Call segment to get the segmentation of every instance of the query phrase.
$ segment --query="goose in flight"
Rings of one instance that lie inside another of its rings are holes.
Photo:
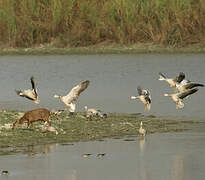
[[[190,89],[197,87],[204,87],[204,85],[200,83],[190,82],[192,81],[186,80],[185,79],[179,83],[177,81],[176,85],[176,89],[180,92],[184,92]]]
[[[24,97],[33,101],[34,101],[37,105],[40,101],[38,97],[36,86],[36,82],[33,76],[29,79],[31,80],[32,88],[33,89],[23,90],[16,90],[17,95],[22,96],[20,97]]]
[[[145,109],[143,110],[148,111],[149,111],[151,107],[151,95],[149,91],[141,88],[139,85],[137,89],[139,95],[137,96],[131,96],[130,98],[134,100],[135,99],[140,99],[143,104],[145,104]]]
[[[164,96],[168,96],[172,98],[172,99],[176,104],[176,109],[182,108],[184,107],[184,103],[182,101],[184,98],[198,91],[198,90],[196,87],[195,89],[191,89],[187,90],[184,92],[180,92],[172,94],[164,94]]]
[[[81,93],[88,87],[90,81],[88,80],[85,81],[79,84],[72,88],[70,92],[66,95],[64,96],[58,95],[54,95],[54,98],[59,98],[66,106],[70,112],[75,112],[76,106],[75,102],[76,102]]]
[[[146,130],[142,127],[143,125],[142,121],[141,121],[139,130],[138,131],[141,136],[146,136]]]
[[[171,87],[175,88],[176,91],[176,83],[181,83],[181,81],[185,78],[185,74],[182,72],[178,73],[180,74],[174,78],[166,78],[160,71],[159,74],[159,79],[158,80],[162,81],[166,81],[170,86]]]

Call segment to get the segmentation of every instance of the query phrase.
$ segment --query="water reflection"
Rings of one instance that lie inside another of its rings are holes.
[[[140,171],[139,169],[140,175],[140,179],[142,180],[146,180],[148,179],[147,174],[148,174],[145,162],[144,162],[145,160],[144,155],[146,155],[145,151],[146,137],[144,136],[140,136],[139,140],[140,154],[140,162],[139,160],[140,166]]]
[[[175,155],[174,157],[173,155],[173,166],[171,174],[172,174],[172,180],[183,180],[184,178],[184,156]]]
[[[70,170],[72,171],[68,172],[68,175],[67,173],[63,179],[66,180],[77,180],[77,171],[75,170]]]
[[[76,143],[72,146],[64,145],[46,145],[35,147],[29,146],[28,150],[35,154],[31,159],[27,154],[20,155],[22,154],[7,156],[0,156],[0,166],[1,168],[9,171],[9,180],[25,180],[29,179],[34,180],[38,179],[51,180],[61,179],[64,180],[90,180],[103,179],[122,180],[126,179],[133,180],[157,180],[161,179],[172,180],[195,179],[204,179],[204,166],[205,158],[203,153],[205,146],[205,133],[198,134],[190,133],[186,133],[174,133],[152,134],[145,137],[131,137],[136,141],[124,141],[124,139],[105,139],[104,141],[88,142],[80,142]],[[83,158],[81,154],[89,153],[93,154],[88,158]],[[106,153],[106,157],[100,158],[96,156],[100,153]]]
[[[141,136],[139,140],[140,153],[141,152],[143,154],[145,146],[146,137],[145,136]]]

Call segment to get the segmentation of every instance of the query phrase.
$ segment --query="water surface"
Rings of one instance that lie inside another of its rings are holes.
[[[77,104],[77,111],[83,111],[85,106],[97,108],[107,112],[115,112],[136,113],[145,111],[142,102],[132,101],[128,98],[132,95],[136,95],[136,88],[139,85],[150,90],[152,95],[152,105],[151,110],[148,114],[167,116],[187,117],[204,119],[204,88],[200,88],[198,92],[185,100],[185,107],[181,110],[176,110],[175,105],[168,97],[164,97],[163,94],[173,92],[166,82],[158,81],[158,72],[162,72],[169,77],[175,77],[179,72],[183,71],[186,75],[187,79],[198,82],[204,83],[205,75],[205,59],[204,55],[197,54],[163,55],[156,54],[152,55],[96,55],[52,56],[0,56],[0,74],[1,84],[0,89],[1,93],[0,100],[0,109],[11,109],[28,110],[40,107],[46,107],[50,109],[64,109],[64,105],[56,99],[52,98],[54,94],[59,94],[63,95],[67,94],[72,87],[82,81],[87,79],[91,81],[90,85],[86,91],[82,93]],[[37,80],[38,86],[38,90],[41,102],[38,106],[26,99],[17,96],[14,89],[27,89],[31,87],[29,78],[33,74]]]
[[[146,137],[145,139],[140,137],[126,137],[123,139],[108,139],[104,141],[84,142],[74,143],[74,145],[63,145],[59,144],[55,145],[45,145],[41,147],[41,153],[32,154],[0,156],[0,170],[5,169],[9,171],[8,176],[0,176],[0,179],[31,180],[41,179],[48,180],[54,180],[58,179],[65,180],[102,180],[106,179],[111,180],[123,180],[127,179],[132,180],[186,180],[191,180],[195,179],[199,180],[203,180],[205,175],[204,167],[205,163],[204,148],[205,150],[205,136],[204,132],[184,132],[182,133],[175,133],[153,134]],[[81,156],[86,153],[91,153],[91,156],[85,158]],[[105,153],[105,156],[100,158],[96,156],[99,153]]]

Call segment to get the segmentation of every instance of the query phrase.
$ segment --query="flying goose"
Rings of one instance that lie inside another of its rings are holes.
[[[176,88],[176,83],[180,83],[185,77],[185,74],[182,72],[180,72],[178,76],[174,78],[166,78],[160,71],[159,73],[159,79],[158,80],[162,81],[166,81],[170,86],[171,87]]]
[[[76,106],[75,102],[76,102],[81,93],[88,87],[90,81],[88,80],[85,81],[79,84],[72,88],[70,92],[67,95],[63,96],[58,95],[54,95],[54,98],[59,98],[66,106],[70,112],[75,112]]]
[[[179,83],[177,81],[176,85],[176,89],[180,92],[184,92],[188,90],[189,89],[191,89],[197,87],[204,87],[204,85],[199,83],[192,82],[188,80],[185,79]]]
[[[145,111],[149,111],[151,107],[151,95],[149,91],[141,88],[139,85],[137,89],[139,96],[131,96],[130,98],[134,100],[135,99],[140,99],[142,103],[146,104],[145,105]]]
[[[172,94],[164,94],[164,96],[168,96],[172,98],[172,99],[176,104],[176,109],[182,108],[184,107],[184,103],[182,101],[184,98],[198,91],[198,90],[196,87],[195,89],[191,89],[187,90],[184,92],[180,92]]]
[[[38,97],[36,86],[36,82],[33,76],[29,79],[31,80],[32,88],[33,89],[23,90],[16,90],[17,95],[22,96],[20,97],[24,97],[33,101],[34,101],[37,105],[40,101]]]
[[[142,121],[141,121],[139,130],[138,131],[141,136],[146,136],[146,130],[142,127],[143,125]]]

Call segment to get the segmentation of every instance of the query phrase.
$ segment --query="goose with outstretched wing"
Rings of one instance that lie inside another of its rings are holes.
[[[138,93],[138,96],[131,96],[130,98],[134,100],[135,99],[139,99],[144,105],[145,103],[145,109],[143,110],[148,111],[149,111],[151,107],[151,95],[149,91],[141,88],[139,85],[137,89]]]
[[[54,98],[59,98],[66,106],[70,112],[75,112],[76,106],[75,102],[76,102],[81,93],[88,87],[90,81],[88,80],[85,81],[79,84],[72,88],[70,92],[66,95],[64,96],[58,95],[54,95]]]
[[[204,84],[193,82],[192,82],[188,80],[185,80],[185,79],[179,83],[176,83],[176,89],[180,92],[184,92],[190,89],[197,87],[204,87]]]
[[[24,97],[33,101],[34,101],[37,105],[40,101],[38,97],[36,85],[36,81],[34,77],[33,76],[29,79],[31,80],[32,88],[33,89],[23,90],[16,90],[17,95],[22,96],[20,97]]]
[[[168,78],[160,72],[159,73],[159,79],[158,80],[162,81],[166,81],[170,86],[171,87],[175,88],[176,91],[176,83],[181,83],[181,80],[182,82],[185,77],[185,74],[182,72],[178,73],[180,74],[174,78]]]
[[[164,96],[168,96],[172,98],[171,99],[176,103],[176,109],[182,108],[184,107],[184,103],[182,101],[184,98],[190,96],[190,95],[195,93],[199,90],[196,88],[195,89],[191,89],[187,90],[184,92],[180,92],[172,94],[164,94]]]

